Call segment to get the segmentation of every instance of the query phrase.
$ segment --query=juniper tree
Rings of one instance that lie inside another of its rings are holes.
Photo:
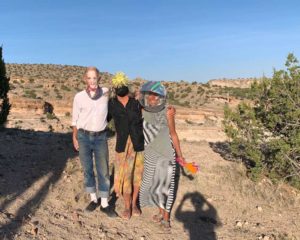
[[[255,179],[265,174],[275,180],[283,180],[288,182],[300,189],[300,67],[297,60],[293,54],[289,54],[286,63],[286,69],[277,71],[275,69],[272,79],[263,78],[261,82],[254,82],[251,87],[253,95],[251,103],[242,103],[238,105],[237,109],[233,110],[226,107],[224,112],[225,116],[224,120],[225,132],[231,138],[230,146],[233,154],[246,162],[251,176]]]
[[[9,114],[10,107],[8,95],[9,87],[9,78],[6,77],[6,74],[5,63],[2,57],[2,47],[0,47],[0,127],[6,122],[8,114]]]

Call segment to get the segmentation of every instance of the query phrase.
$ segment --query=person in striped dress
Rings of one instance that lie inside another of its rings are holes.
[[[170,228],[170,212],[174,201],[175,189],[175,183],[176,157],[180,158],[184,161],[182,154],[178,137],[175,128],[175,109],[166,107],[166,88],[159,82],[150,81],[145,83],[141,88],[140,93],[140,101],[143,107],[143,129],[145,142],[144,159],[144,170],[140,194],[140,204],[142,208],[148,206],[158,206],[158,213],[153,216],[153,220],[160,223],[164,228]]]

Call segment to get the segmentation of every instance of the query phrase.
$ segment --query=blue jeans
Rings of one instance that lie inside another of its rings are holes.
[[[89,193],[96,193],[96,183],[94,171],[93,155],[95,160],[95,166],[97,174],[97,178],[99,197],[107,198],[109,195],[110,183],[108,165],[108,146],[107,142],[106,131],[97,136],[94,136],[78,131],[79,155],[82,166],[83,167],[84,175],[85,190]]]

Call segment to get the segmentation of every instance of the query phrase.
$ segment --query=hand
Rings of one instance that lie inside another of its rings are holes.
[[[198,164],[197,164],[194,162],[186,162],[184,158],[182,157],[177,157],[176,160],[178,163],[180,165],[185,168],[190,172],[194,174],[198,172],[199,171],[199,167]]]
[[[79,144],[77,138],[73,136],[73,145],[76,151],[79,151]]]
[[[135,93],[135,99],[138,100],[140,99],[141,94],[140,90],[136,90]]]
[[[184,158],[182,157],[176,157],[176,161],[179,162],[177,163],[183,167],[186,165],[186,162]]]

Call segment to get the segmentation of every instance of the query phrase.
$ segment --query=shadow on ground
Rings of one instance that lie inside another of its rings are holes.
[[[33,215],[45,198],[52,187],[59,179],[65,167],[67,160],[74,157],[77,153],[72,148],[71,133],[36,132],[31,130],[9,129],[2,129],[0,132],[0,211],[1,216],[0,239],[10,239],[16,235],[23,222],[29,219]],[[30,188],[39,188],[35,195],[29,196]],[[38,180],[41,183],[37,184]]]
[[[229,143],[227,142],[210,142],[209,145],[213,151],[221,155],[222,158],[229,161],[241,161],[233,157],[230,147]]]
[[[209,145],[212,149],[215,152],[219,154],[220,154],[221,157],[226,160],[236,162],[242,162],[247,168],[251,168],[255,166],[255,162],[245,157],[235,157],[230,148],[230,146],[229,142],[216,142],[214,143],[210,142]]]
[[[217,212],[213,205],[208,202],[199,192],[193,192],[185,194],[178,207],[175,212],[175,218],[184,224],[184,228],[189,232],[190,240],[216,240],[217,238],[215,231],[217,227],[221,226],[221,223],[218,218]],[[190,201],[192,205],[192,209],[184,210],[187,207],[183,207]]]

